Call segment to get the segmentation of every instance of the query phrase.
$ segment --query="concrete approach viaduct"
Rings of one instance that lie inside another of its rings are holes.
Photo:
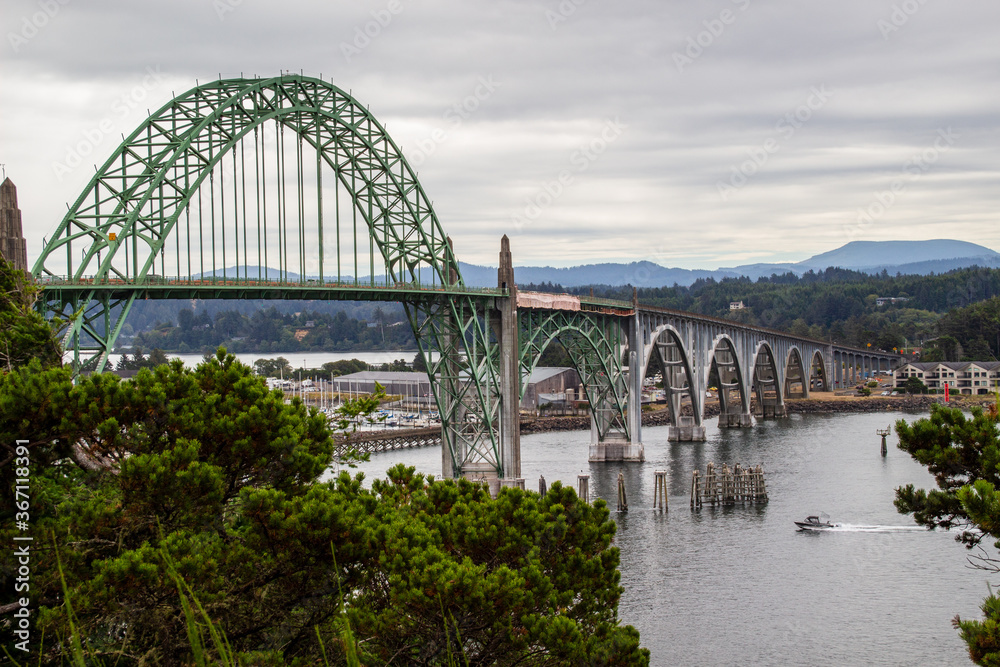
[[[592,419],[590,461],[644,461],[641,419],[643,380],[659,372],[671,420],[667,439],[678,441],[703,441],[706,437],[705,405],[709,387],[716,389],[721,411],[718,421],[719,428],[750,428],[756,420],[786,418],[786,398],[808,398],[811,391],[833,391],[872,378],[875,373],[892,371],[903,359],[898,354],[858,349],[704,315],[634,303],[605,301],[569,296],[515,291],[509,305],[501,303],[500,309],[517,305],[513,317],[527,319],[529,324],[520,328],[522,346],[537,325],[540,313],[551,320],[553,311],[564,310],[567,314],[591,312],[586,318],[591,321],[598,312],[621,332],[604,337],[618,343],[617,355],[624,359],[619,380],[591,374],[583,380],[605,385],[605,392],[589,392]],[[513,275],[506,238],[501,251],[501,283],[512,284]],[[531,364],[522,364],[521,374],[531,373]],[[622,420],[613,414],[616,408],[625,408]],[[573,357],[573,344],[567,345]]]

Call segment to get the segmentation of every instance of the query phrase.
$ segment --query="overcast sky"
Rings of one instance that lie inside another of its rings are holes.
[[[1000,4],[994,0],[682,1],[673,0],[453,1],[185,0],[126,2],[91,0],[4,0],[0,106],[0,162],[17,186],[31,262],[95,170],[145,117],[176,94],[217,76],[273,76],[287,69],[327,77],[368,105],[412,162],[461,260],[495,266],[500,235],[510,234],[515,264],[565,266],[592,262],[650,260],[669,267],[713,268],[747,263],[800,260],[856,240],[955,238],[1000,250]]]

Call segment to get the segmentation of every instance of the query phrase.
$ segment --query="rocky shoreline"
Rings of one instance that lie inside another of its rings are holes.
[[[919,412],[929,412],[931,404],[944,403],[944,396],[907,396],[905,397],[873,397],[832,400],[824,399],[787,399],[785,404],[788,414],[829,413]],[[563,416],[521,420],[521,434],[559,431],[590,430],[590,418],[585,416]],[[644,412],[642,416],[642,426],[653,426],[668,425],[670,421],[668,409]],[[954,400],[949,404],[966,409],[976,406],[986,407],[994,402],[994,397],[977,397]],[[718,416],[720,411],[718,403],[709,403],[705,409],[705,418]]]

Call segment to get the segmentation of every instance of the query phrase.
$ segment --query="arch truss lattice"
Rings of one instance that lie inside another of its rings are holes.
[[[42,283],[53,287],[48,308],[66,317],[84,308],[67,333],[67,347],[79,355],[94,354],[101,369],[134,300],[162,287],[172,287],[173,297],[224,296],[226,287],[260,291],[268,287],[289,288],[285,298],[299,298],[298,287],[339,289],[339,298],[352,298],[351,291],[399,286],[462,286],[457,263],[431,205],[410,167],[381,124],[352,95],[320,79],[292,75],[269,79],[232,79],[203,84],[171,100],[143,122],[99,169],[46,244],[32,272]]]
[[[231,79],[202,84],[176,97],[149,116],[102,165],[47,242],[32,272],[42,285],[46,314],[71,321],[63,344],[79,370],[102,371],[136,299],[301,299],[402,301],[432,376],[446,442],[445,471],[457,475],[481,470],[502,478],[505,474],[498,455],[497,372],[487,319],[506,290],[465,288],[449,240],[415,174],[383,126],[351,94],[321,79],[291,75],[266,79]]]
[[[597,312],[521,308],[518,313],[520,364],[523,379],[530,377],[546,347],[555,340],[562,344],[579,375],[590,407],[592,427],[592,450],[605,449],[609,446],[627,447],[631,445],[630,428],[627,417],[628,399],[628,368],[625,358],[627,347],[627,322],[618,316]],[[523,397],[526,386],[522,380],[520,397]]]

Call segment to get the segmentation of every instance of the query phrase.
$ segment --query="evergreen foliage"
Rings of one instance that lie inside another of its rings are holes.
[[[346,664],[355,652],[361,664],[445,664],[455,657],[463,664],[642,665],[650,660],[635,630],[618,622],[618,552],[611,544],[615,529],[604,503],[584,504],[571,489],[553,485],[547,496],[507,488],[494,500],[483,487],[466,481],[436,481],[399,466],[365,490],[361,476],[320,480],[333,458],[333,442],[324,416],[269,390],[250,369],[222,350],[191,371],[177,361],[139,372],[133,381],[106,374],[71,379],[68,369],[31,364],[0,375],[0,437],[30,440],[33,534],[38,536],[32,563],[33,641],[44,639],[39,664],[62,664],[77,641],[92,663],[181,665],[205,660],[260,665]],[[2,467],[5,490],[0,538],[12,544],[11,460]],[[12,591],[14,564],[10,550],[3,552],[0,585]]]
[[[149,357],[144,356],[143,347],[135,347],[132,352],[131,358],[128,353],[124,353],[115,367],[115,371],[139,370],[145,368],[153,368],[170,362],[162,350],[155,348],[151,351]]]
[[[941,319],[938,326],[941,336],[936,343],[936,347],[954,350],[953,355],[961,358],[945,360],[981,360],[1000,359],[1000,297],[993,298],[951,311]]]
[[[925,490],[909,485],[897,489],[895,504],[900,513],[913,514],[916,522],[929,528],[957,528],[959,532],[956,538],[970,549],[977,548],[980,554],[969,559],[979,567],[994,573],[1000,571],[1000,560],[983,545],[984,541],[995,550],[1000,548],[1000,432],[995,405],[988,413],[976,407],[969,418],[960,409],[933,405],[929,418],[917,420],[911,425],[902,420],[896,422],[900,449],[907,452],[934,475],[937,489]],[[963,620],[956,615],[953,623],[968,646],[970,658],[979,665],[1000,665],[1000,599],[991,591],[981,607],[984,614],[983,620]]]
[[[9,371],[34,359],[46,365],[61,363],[61,349],[52,326],[59,328],[62,323],[57,321],[50,325],[33,307],[38,296],[38,288],[25,273],[13,267],[7,260],[0,256],[0,368]]]
[[[217,311],[213,319],[206,310],[196,313],[188,308],[178,311],[176,327],[171,321],[161,322],[151,329],[137,333],[133,343],[181,353],[194,352],[223,346],[234,352],[290,352],[313,351],[392,350],[416,349],[416,342],[409,324],[397,314],[389,314],[377,307],[368,321],[351,318],[343,311],[334,313],[311,311],[285,313],[271,305],[247,315],[235,310]]]

